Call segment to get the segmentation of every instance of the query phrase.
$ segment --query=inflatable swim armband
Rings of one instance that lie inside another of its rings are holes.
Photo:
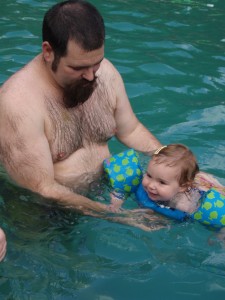
[[[225,196],[218,191],[214,188],[212,188],[204,194],[200,200],[201,204],[197,211],[190,215],[192,219],[196,220],[206,225],[209,225],[215,227],[221,227],[225,226]]]
[[[120,194],[127,195],[136,191],[142,180],[142,171],[139,162],[137,154],[133,149],[128,149],[128,150],[112,156],[104,160],[103,165],[105,171],[111,185],[115,192]]]

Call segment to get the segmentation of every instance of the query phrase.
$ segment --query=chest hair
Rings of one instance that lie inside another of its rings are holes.
[[[98,86],[90,98],[85,103],[74,108],[67,109],[56,99],[46,98],[46,102],[49,119],[47,132],[48,132],[47,136],[53,157],[58,155],[60,153],[64,153],[68,155],[77,150],[87,145],[94,143],[100,144],[106,142],[113,134],[115,130],[115,126],[113,102],[112,94],[107,92],[103,87]]]

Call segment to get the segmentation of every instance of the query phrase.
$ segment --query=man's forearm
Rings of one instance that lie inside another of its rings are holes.
[[[126,136],[118,136],[118,139],[127,146],[136,150],[144,153],[148,155],[152,155],[155,151],[157,149],[161,146],[161,144],[154,135],[152,135],[150,131],[148,131],[140,122],[137,127],[130,134]]]
[[[91,211],[98,212],[103,212],[107,211],[107,205],[91,200],[84,196],[75,193],[67,187],[64,186],[56,182],[55,182],[50,185],[45,185],[41,187],[39,191],[36,191],[44,197],[53,200],[62,205],[76,210],[86,214]]]

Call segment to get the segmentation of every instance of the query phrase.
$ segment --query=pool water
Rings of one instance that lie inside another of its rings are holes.
[[[42,201],[28,191],[14,186],[7,179],[4,172],[0,172],[0,226],[5,230],[8,240],[8,252],[5,260],[0,265],[0,299],[41,299],[118,300],[205,299],[225,299],[225,242],[213,231],[197,223],[190,222],[180,223],[172,223],[170,227],[151,232],[146,232],[136,228],[91,217],[82,216],[73,211],[66,210]],[[136,115],[163,144],[178,142],[188,145],[196,155],[202,170],[212,173],[225,185],[225,130],[225,30],[225,2],[221,0],[202,1],[180,0],[156,1],[112,0],[107,1],[98,0],[90,2],[96,5],[104,16],[106,27],[106,57],[111,60],[120,72],[124,80],[128,95]],[[55,1],[1,0],[0,31],[0,84],[41,51],[41,24],[44,13]],[[117,153],[126,148],[113,138],[110,142],[111,153]],[[144,167],[147,163],[147,158],[143,156],[141,160]],[[128,199],[127,207],[133,207],[132,199]],[[97,191],[93,191],[93,198],[98,198]],[[104,201],[100,194],[99,201]]]

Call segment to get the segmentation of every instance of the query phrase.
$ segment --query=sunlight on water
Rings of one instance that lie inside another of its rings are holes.
[[[0,299],[85,299],[92,300],[181,299],[224,299],[225,287],[225,249],[224,238],[221,233],[219,240],[216,233],[199,224],[188,222],[180,224],[172,222],[169,227],[153,232],[147,232],[131,227],[99,219],[81,216],[71,211],[47,204],[29,192],[14,186],[6,180],[4,172],[1,172],[0,199],[0,220],[8,239],[8,253],[4,262],[0,264]],[[143,1],[126,0],[106,1],[90,1],[97,6],[104,16],[106,27],[106,57],[112,61],[121,73],[132,105],[137,116],[160,140],[164,144],[175,142],[187,144],[198,157],[201,169],[213,173],[225,185],[225,141],[224,137],[225,113],[225,102],[224,91],[225,83],[225,49],[224,16],[225,4],[223,0],[213,0],[209,2],[185,0]],[[41,24],[44,11],[56,1],[51,0],[47,1],[10,0],[1,2],[0,31],[0,84],[41,51]],[[110,142],[111,153],[122,151],[125,147],[112,138]],[[101,185],[92,196],[100,201],[106,201]],[[131,196],[126,203],[127,208],[136,206]],[[145,156],[141,156],[141,161],[145,169],[148,160]]]

